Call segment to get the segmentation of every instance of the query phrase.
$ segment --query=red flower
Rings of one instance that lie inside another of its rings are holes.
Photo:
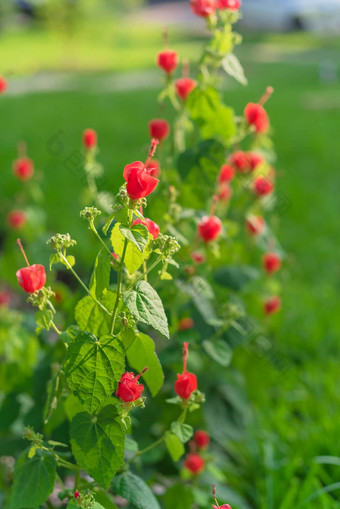
[[[139,377],[149,368],[144,368],[141,373],[139,373],[136,377],[133,372],[125,372],[118,383],[118,387],[116,392],[116,396],[123,400],[125,402],[132,402],[140,398],[144,390],[144,386],[138,382]]]
[[[185,460],[183,463],[184,467],[189,470],[192,474],[197,475],[201,473],[204,470],[205,466],[205,462],[204,460],[199,454],[195,453],[188,453],[186,456]]]
[[[26,213],[20,210],[11,210],[7,215],[7,221],[9,225],[10,226],[14,229],[20,229],[25,225],[26,221]]]
[[[258,177],[254,180],[253,185],[253,191],[259,196],[265,196],[273,192],[274,186],[272,182],[266,178],[264,177]]]
[[[275,253],[267,253],[263,256],[262,261],[263,267],[265,271],[269,274],[277,272],[281,267],[281,260],[279,256]]]
[[[217,7],[216,2],[216,0],[190,0],[190,6],[194,14],[201,17],[207,17],[213,14],[215,11]]]
[[[123,176],[127,184],[126,188],[130,198],[133,200],[137,200],[145,197],[152,193],[158,184],[159,180],[150,175],[150,170],[146,169],[144,163],[138,161],[133,163],[126,166],[124,170]]]
[[[152,176],[156,178],[160,175],[161,171],[160,164],[158,160],[154,159],[152,160],[151,160],[147,167],[147,170],[149,170],[149,174]]]
[[[170,132],[170,128],[169,124],[166,120],[162,119],[153,119],[153,120],[149,122],[149,128],[150,136],[157,139],[161,141],[167,138]]]
[[[188,372],[187,369],[188,345],[188,343],[184,343],[183,354],[183,370],[182,374],[177,374],[177,379],[174,386],[175,391],[182,399],[186,399],[190,398],[191,394],[197,389],[197,380],[196,375]]]
[[[267,113],[261,104],[249,103],[246,107],[244,111],[245,120],[249,125],[254,127],[257,133],[264,133],[268,130],[269,126],[269,119]]]
[[[1,291],[0,294],[0,307],[8,307],[8,306],[10,302],[10,294],[6,291]]]
[[[27,293],[33,293],[41,289],[45,285],[46,281],[46,274],[44,266],[39,264],[35,264],[30,266],[22,268],[16,272],[16,276],[19,284]]]
[[[18,178],[23,181],[29,180],[33,175],[34,171],[34,166],[32,160],[26,157],[24,157],[16,160],[13,164],[13,171],[14,173],[17,177]]]
[[[158,66],[168,73],[172,73],[177,67],[178,63],[178,55],[176,51],[168,50],[164,50],[158,54],[156,62]]]
[[[264,302],[264,313],[267,315],[273,314],[281,310],[281,299],[277,296],[273,296]]]
[[[195,443],[199,449],[206,449],[209,445],[210,441],[210,437],[207,431],[199,430],[197,431],[196,431],[193,438]]]
[[[83,146],[87,149],[92,149],[96,147],[97,145],[97,134],[95,130],[89,128],[84,131],[82,136],[82,140]]]
[[[154,241],[159,235],[160,231],[159,227],[156,223],[146,217],[144,221],[142,219],[138,218],[136,220],[135,219],[131,225],[132,226],[138,224],[142,224],[147,227],[147,228],[149,232],[153,237]]]
[[[248,159],[250,168],[252,171],[254,170],[261,164],[265,161],[263,157],[259,154],[255,152],[249,152],[248,155]]]
[[[235,171],[233,167],[227,164],[226,164],[221,167],[220,172],[218,178],[218,183],[223,183],[232,181],[235,175]]]
[[[262,233],[263,233],[265,227],[265,223],[264,219],[260,216],[256,216],[252,215],[246,218],[245,225],[247,230],[249,234],[254,235],[258,235]]]
[[[176,91],[178,96],[185,101],[190,93],[196,86],[196,82],[194,79],[188,78],[179,78],[175,83]]]
[[[217,199],[223,202],[225,202],[229,201],[232,195],[232,189],[228,184],[224,184],[219,186],[218,194],[217,195]]]
[[[193,319],[189,317],[184,317],[186,318],[181,319],[178,324],[178,330],[180,331],[184,331],[190,329],[194,327],[194,323]]]
[[[74,498],[76,499],[81,497],[79,496],[81,496],[79,491],[75,491],[74,494]]]
[[[217,0],[217,5],[218,9],[228,9],[232,11],[236,11],[240,8],[241,4],[241,1],[239,0]]]
[[[235,151],[229,158],[229,163],[239,172],[245,172],[250,170],[249,159],[247,153],[243,151]]]
[[[192,260],[196,262],[198,264],[204,263],[206,258],[205,257],[202,253],[196,252],[192,252],[191,256]]]
[[[0,76],[0,94],[4,93],[7,90],[8,84],[4,77],[2,76]]]
[[[198,232],[203,241],[207,243],[216,239],[220,234],[222,230],[222,224],[219,218],[215,216],[204,216],[201,221],[198,225]]]
[[[20,239],[17,239],[17,242],[27,264],[27,266],[21,269],[16,272],[16,276],[19,284],[27,293],[33,293],[41,289],[45,285],[46,281],[46,274],[44,266],[37,264],[30,266],[24,250],[21,243]]]

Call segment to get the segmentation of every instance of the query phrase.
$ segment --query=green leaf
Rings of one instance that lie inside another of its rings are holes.
[[[156,354],[154,341],[147,335],[139,333],[133,342],[126,351],[127,358],[130,366],[139,373],[144,367],[149,367],[148,371],[144,373],[143,378],[148,386],[152,396],[156,395],[162,387],[164,379],[164,375],[162,367]]]
[[[229,366],[233,355],[233,352],[229,345],[222,340],[216,340],[212,341],[208,340],[203,340],[203,347],[207,354],[216,362],[222,366],[225,367]]]
[[[101,410],[98,415],[93,416],[85,412],[77,414],[72,420],[70,426],[70,438],[73,454],[78,464],[99,484],[107,490],[115,473],[119,467],[123,464],[124,458],[124,445],[125,437],[121,422],[114,405],[108,405]]]
[[[215,281],[219,284],[227,287],[233,290],[238,291],[243,289],[246,285],[260,277],[260,272],[256,269],[252,267],[239,265],[239,266],[222,267],[215,272],[214,277]]]
[[[191,118],[200,126],[202,138],[212,138],[219,136],[225,143],[235,134],[236,130],[234,122],[234,111],[230,108],[224,105],[221,101],[218,91],[212,87],[208,87],[203,90],[200,87],[196,87],[187,99],[186,105],[190,112]]]
[[[180,280],[176,280],[176,284],[182,292],[190,296],[192,299],[196,307],[205,321],[209,324],[215,326],[220,326],[223,322],[218,319],[211,301],[212,301],[213,294],[210,292],[211,288],[210,285],[202,278],[197,276],[192,278],[189,282],[187,282]]]
[[[80,329],[88,331],[99,337],[111,333],[111,325],[112,317],[105,312],[90,296],[86,296],[77,303],[75,310],[75,319]],[[108,289],[102,296],[100,300],[107,310],[111,312],[114,307],[116,297],[116,293]],[[119,307],[118,312],[121,311]]]
[[[73,267],[75,264],[75,257],[72,255],[68,255],[66,258],[70,266]],[[68,268],[66,264],[65,264],[67,268]]]
[[[50,270],[52,270],[52,266],[56,264],[57,263],[63,263],[62,260],[61,256],[57,253],[53,253],[55,254],[51,254],[50,259]]]
[[[160,506],[155,496],[149,487],[141,478],[130,472],[125,473],[114,477],[112,483],[112,487],[115,494],[124,498],[134,507],[138,509],[160,509]]]
[[[169,338],[169,334],[167,318],[165,314],[162,302],[156,291],[152,288],[150,284],[145,281],[140,281],[135,287],[135,289],[127,292],[124,292],[122,297],[125,304],[136,320],[152,327],[166,337]]]
[[[130,228],[122,225],[120,225],[120,230],[123,236],[135,245],[140,252],[142,253],[146,247],[149,241],[149,234],[148,230],[145,225],[141,224],[136,224]]]
[[[111,271],[110,262],[110,254],[103,247],[98,254],[96,258],[94,269],[91,277],[90,284],[89,288],[92,295],[98,299],[100,299],[105,289],[109,286],[110,280],[110,269]]]
[[[129,242],[126,251],[124,262],[127,269],[131,275],[135,273],[147,258],[151,255],[151,249],[147,245],[142,254],[133,242]],[[111,237],[111,242],[115,253],[121,257],[123,253],[124,248],[125,238],[120,229],[120,224],[117,222],[112,230]]]
[[[53,455],[48,451],[37,450],[34,456],[30,460],[28,457],[28,452],[26,451],[20,456],[16,463],[14,474],[14,480],[12,488],[12,493],[10,509],[26,509],[37,508],[44,503],[53,490],[56,478],[56,462]]]
[[[193,429],[191,425],[185,424],[180,423],[177,421],[171,423],[171,430],[174,435],[183,443],[185,443],[190,440],[190,439],[193,435]]]
[[[242,84],[246,86],[248,82],[245,76],[243,68],[238,59],[234,54],[230,53],[223,58],[222,65],[222,67],[226,73],[233,77],[234,78]]]
[[[175,434],[168,432],[165,440],[166,446],[171,457],[174,462],[176,462],[184,455],[185,451],[183,444]]]
[[[79,399],[86,409],[91,413],[96,412],[115,390],[125,368],[124,349],[120,341],[116,338],[112,336],[107,336],[101,337],[99,341],[95,336],[87,332],[79,331],[79,335],[69,344],[64,365],[65,376],[70,387],[73,392]]]
[[[223,144],[214,139],[203,141],[182,153],[178,158],[177,166],[179,173],[185,184],[181,188],[181,203],[188,207],[201,209],[203,201],[211,197],[211,189],[215,186],[217,177],[221,167],[225,161],[225,150]],[[192,192],[193,187],[195,190],[195,196]]]
[[[114,215],[117,221],[118,222],[125,225],[129,225],[129,211],[127,206],[126,203],[122,201],[121,197],[119,194],[115,196],[114,211]]]
[[[53,312],[50,310],[45,310],[38,310],[35,316],[35,320],[38,326],[37,332],[39,332],[43,329],[49,330],[51,326],[53,319]]]

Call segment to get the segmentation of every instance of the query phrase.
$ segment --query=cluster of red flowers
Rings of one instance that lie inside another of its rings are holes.
[[[13,162],[12,168],[14,174],[19,180],[24,182],[29,180],[33,177],[34,173],[34,165],[32,160],[26,156],[22,156],[17,159]],[[19,209],[15,209],[10,211],[7,215],[7,222],[10,227],[15,230],[18,230],[23,228],[27,222],[27,215],[23,210]]]
[[[193,13],[198,16],[206,18],[212,15],[218,9],[222,10],[226,9],[232,11],[238,11],[241,5],[241,0],[190,0],[190,5]]]
[[[205,467],[205,460],[202,454],[208,447],[210,442],[210,437],[207,431],[202,430],[198,430],[194,433],[193,440],[189,442],[190,452],[186,456],[183,465],[186,469],[190,471],[193,475],[198,475],[204,471]]]

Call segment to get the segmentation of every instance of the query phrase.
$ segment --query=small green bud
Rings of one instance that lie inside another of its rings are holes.
[[[85,207],[80,213],[80,216],[89,221],[89,222],[93,222],[97,216],[99,216],[101,213],[102,212],[95,207],[93,206],[89,207]]]

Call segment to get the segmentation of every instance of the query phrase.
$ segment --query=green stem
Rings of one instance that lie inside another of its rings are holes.
[[[124,264],[124,261],[128,244],[129,240],[125,238],[122,256],[121,259],[118,274],[116,299],[112,315],[111,335],[112,334],[113,336],[115,322],[118,309],[121,290],[122,282],[122,276]]]
[[[65,264],[72,273],[79,283],[85,290],[88,294],[94,301],[97,304],[109,315],[111,316],[111,313],[96,299],[95,298],[87,287],[69,263],[67,259],[63,254],[64,253],[59,252],[59,254],[63,260]]]
[[[151,272],[156,265],[161,261],[162,257],[161,254],[152,265],[132,284],[131,283],[130,287],[126,290],[129,291],[140,281],[150,272]]]
[[[159,445],[164,441],[166,436],[165,433],[160,438],[147,447],[137,452],[126,462],[125,461],[125,465],[128,465],[134,461],[138,457],[151,450]]]
[[[51,322],[51,326],[55,331],[59,336],[61,333],[61,332],[57,327],[53,321]]]
[[[80,473],[81,473],[80,469],[76,471],[74,483],[74,489],[75,491],[78,487],[80,482]]]
[[[90,223],[90,228],[96,236],[106,250],[112,257],[114,259],[115,259],[112,253],[106,244],[101,237],[96,229],[94,224],[92,220]]]

